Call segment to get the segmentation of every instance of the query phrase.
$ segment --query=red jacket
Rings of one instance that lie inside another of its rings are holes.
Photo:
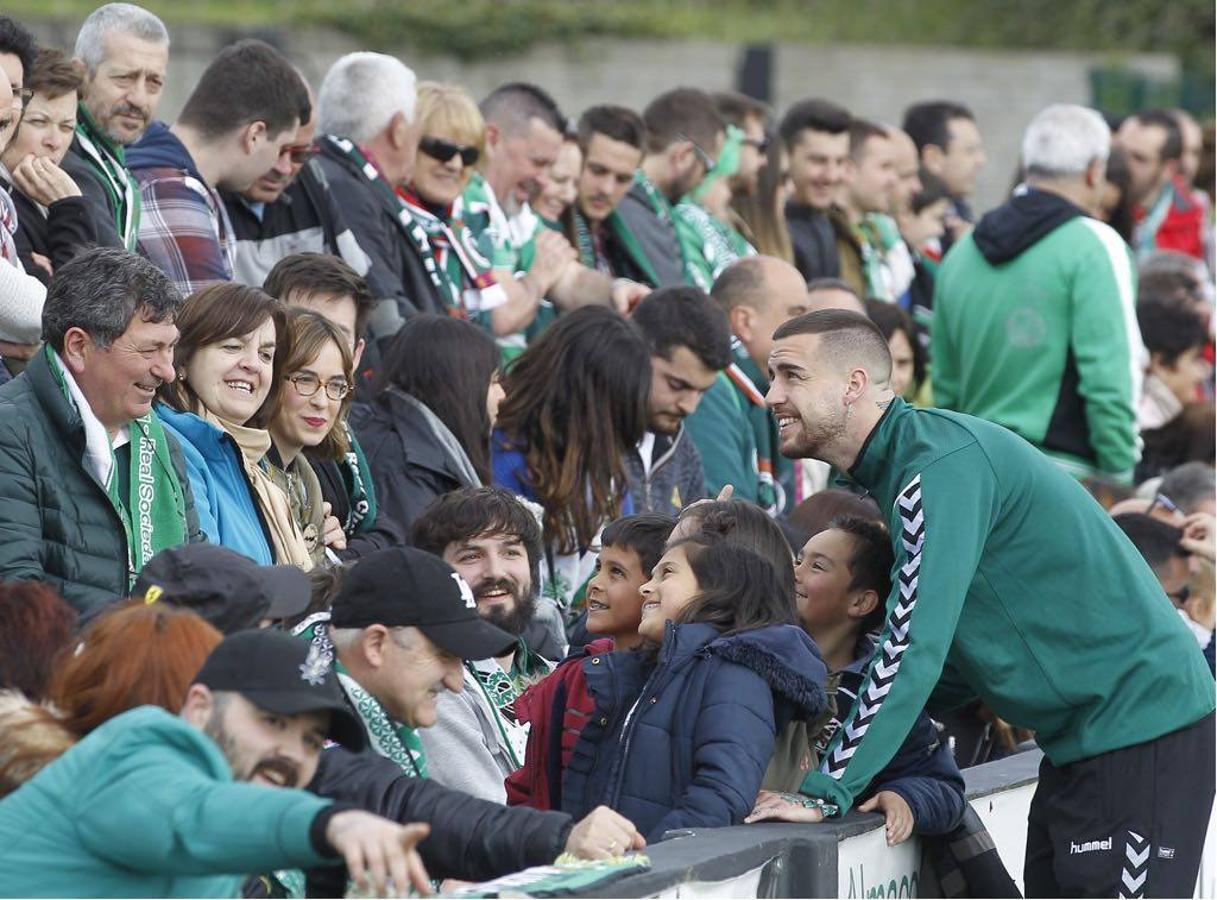
[[[524,765],[505,779],[508,806],[524,805],[543,810],[561,810],[562,777],[579,737],[595,710],[595,703],[587,689],[582,663],[587,657],[613,651],[613,641],[609,637],[592,640],[579,652],[568,657],[546,678],[530,688],[516,700],[515,709],[519,721],[531,723]]]
[[[1170,207],[1154,236],[1154,249],[1158,251],[1170,250],[1180,252],[1200,260],[1205,260],[1204,234],[1207,217],[1207,198],[1202,192],[1193,190],[1181,178],[1173,181],[1174,197]],[[1139,223],[1145,216],[1146,210],[1139,207],[1134,212],[1135,220]]]

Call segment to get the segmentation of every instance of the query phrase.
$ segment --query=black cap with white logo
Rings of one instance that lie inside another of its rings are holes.
[[[312,643],[280,632],[265,630],[243,631],[225,638],[209,655],[194,681],[213,690],[239,693],[258,708],[284,716],[324,710],[331,712],[328,738],[357,753],[366,745],[363,727],[349,707],[327,656]]]
[[[394,547],[374,552],[361,559],[348,571],[332,604],[331,623],[335,628],[361,628],[376,624],[391,627],[414,626],[443,650],[467,660],[479,660],[501,655],[510,649],[518,639],[480,617],[472,589],[452,567],[437,557],[412,547]]]

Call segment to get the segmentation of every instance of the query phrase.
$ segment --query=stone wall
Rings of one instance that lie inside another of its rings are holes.
[[[1112,56],[1080,53],[973,50],[950,48],[851,45],[834,47],[777,43],[774,48],[771,97],[779,112],[794,101],[814,94],[831,98],[860,115],[898,124],[904,107],[917,100],[948,98],[968,104],[977,116],[990,158],[977,189],[976,206],[980,211],[1001,201],[1018,162],[1018,147],[1022,131],[1034,113],[1050,102],[1090,102],[1089,72],[1096,66],[1120,63],[1160,80],[1178,76],[1177,60],[1167,55]],[[724,43],[614,40],[568,46],[539,46],[524,56],[466,62],[447,56],[405,52],[401,56],[422,78],[463,84],[478,98],[505,81],[533,80],[551,91],[569,114],[600,102],[616,102],[640,108],[661,91],[686,83],[713,91],[734,87],[743,48]],[[189,89],[219,48],[241,36],[229,30],[177,25],[169,21],[173,42],[171,69],[160,117],[170,120],[181,106]],[[281,29],[251,32],[283,48],[316,85],[335,58],[359,47],[349,37],[327,31]],[[71,48],[78,22],[28,22],[46,42]]]

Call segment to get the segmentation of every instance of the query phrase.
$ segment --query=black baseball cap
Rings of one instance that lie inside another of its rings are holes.
[[[196,543],[163,550],[155,555],[140,572],[132,593],[151,602],[166,602],[191,609],[225,634],[258,627],[262,620],[287,618],[304,612],[310,602],[311,590],[308,578],[302,570],[292,565],[261,566],[247,557],[228,548],[208,543]]]
[[[472,590],[454,569],[438,557],[412,547],[395,547],[374,552],[359,560],[347,573],[332,604],[331,625],[336,628],[360,628],[375,624],[391,627],[414,626],[443,650],[467,660],[479,660],[501,655],[516,643],[516,637],[492,624],[479,615]]]
[[[203,684],[214,691],[236,691],[260,709],[284,715],[291,715],[322,710],[332,712],[327,737],[354,752],[362,751],[366,743],[363,727],[349,707],[331,665],[332,659],[313,643],[278,631],[266,630],[247,630],[226,637],[210,654],[192,683]]]

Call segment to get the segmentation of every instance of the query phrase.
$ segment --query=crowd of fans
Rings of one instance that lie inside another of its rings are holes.
[[[313,87],[282,53],[258,39],[228,45],[202,73],[173,124],[156,119],[172,49],[164,23],[140,6],[110,2],[87,17],[71,51],[39,46],[21,23],[0,15],[0,391],[0,711],[0,864],[12,894],[333,896],[348,888],[428,891],[442,879],[483,880],[569,854],[611,860],[681,829],[880,811],[889,844],[924,835],[946,873],[961,834],[993,847],[965,802],[960,769],[1039,744],[1047,753],[1028,843],[1028,890],[1102,891],[1145,873],[1120,867],[1121,830],[1109,872],[1074,867],[1070,845],[1103,835],[1062,830],[1074,766],[1162,742],[1212,768],[1192,728],[1212,722],[1214,506],[1213,136],[1182,110],[1140,110],[1115,123],[1082,106],[1052,104],[1028,124],[1010,197],[978,218],[971,199],[986,158],[980,125],[959,102],[915,102],[898,126],[864,119],[825,98],[800,99],[781,114],[745,95],[677,87],[640,110],[600,104],[569,118],[540,85],[506,83],[478,102],[460,86],[422,81],[396,57],[364,51],[341,57]],[[1141,856],[1136,829],[1176,835],[1158,886],[1194,880],[1208,807],[1186,819],[1127,821],[1129,861]],[[977,897],[1015,890],[995,854],[969,852],[963,880]],[[920,595],[950,613],[913,615]]]

